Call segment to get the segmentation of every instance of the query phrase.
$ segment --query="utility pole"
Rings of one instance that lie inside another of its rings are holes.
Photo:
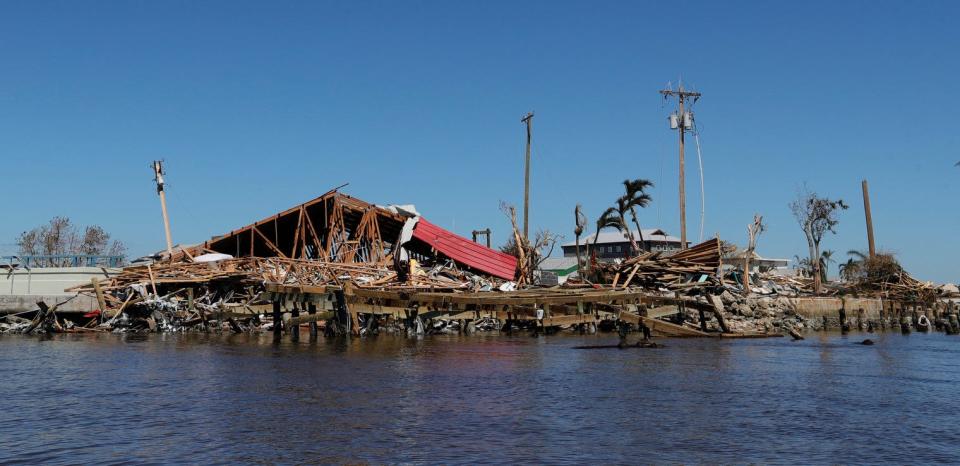
[[[163,175],[165,173],[163,169],[162,161],[153,161],[153,167],[157,190],[160,200],[165,231],[168,255],[172,258],[173,254],[172,245],[172,240],[169,219],[166,206]]]
[[[520,121],[526,125],[526,146],[525,169],[524,211],[523,229],[524,241],[529,242],[528,236],[529,216],[529,198],[530,176],[530,165],[532,120],[534,116],[534,112],[529,112]]]
[[[862,190],[866,223],[869,252],[869,257],[871,258],[875,257],[876,252],[875,248],[875,244],[871,210],[867,180],[862,180]]]
[[[671,129],[677,129],[679,134],[679,194],[680,216],[681,242],[681,249],[687,249],[686,230],[685,168],[684,155],[684,136],[686,131],[693,129],[693,116],[691,112],[685,111],[685,104],[686,100],[692,98],[695,103],[700,98],[701,94],[697,92],[685,91],[681,82],[678,87],[678,90],[667,89],[659,91],[667,100],[670,97],[678,97],[679,111],[670,116]]]

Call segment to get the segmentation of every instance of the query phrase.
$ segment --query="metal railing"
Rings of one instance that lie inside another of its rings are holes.
[[[123,262],[123,256],[115,255],[95,255],[73,254],[64,254],[60,255],[24,255],[0,256],[0,262],[5,262],[11,267],[37,268],[44,267],[119,267]]]

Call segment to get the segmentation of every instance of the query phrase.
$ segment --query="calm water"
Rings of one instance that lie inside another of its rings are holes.
[[[419,341],[395,337],[273,345],[269,337],[156,335],[116,336],[0,337],[0,463],[357,463],[705,463],[917,463],[956,462],[960,451],[960,338],[938,334],[870,335],[876,346],[855,345],[867,335],[823,335],[795,343],[783,338],[756,340],[663,340],[666,349],[574,350],[572,346],[616,341],[614,336],[430,337]]]

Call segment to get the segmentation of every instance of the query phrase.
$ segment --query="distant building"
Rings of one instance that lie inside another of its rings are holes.
[[[576,257],[551,257],[545,259],[540,265],[540,270],[542,274],[542,284],[549,286],[553,284],[548,282],[545,276],[551,275],[556,277],[556,284],[564,284],[569,278],[577,276],[577,270]]]
[[[630,253],[630,242],[625,233],[614,230],[600,232],[595,246],[597,260],[611,261],[628,257]],[[661,229],[642,229],[643,246],[637,230],[633,230],[633,236],[639,246],[646,251],[672,251],[681,249],[681,239],[670,235]],[[594,246],[594,235],[590,235],[580,239],[580,248],[582,257],[586,259],[590,257]],[[576,241],[571,241],[561,245],[564,257],[576,257]]]
[[[765,271],[783,271],[787,269],[790,261],[789,259],[767,258],[761,256],[755,252],[751,255],[750,264],[751,273],[761,271],[761,269]],[[724,255],[722,259],[723,265],[725,269],[741,270],[743,263],[745,250],[739,249],[737,251]]]

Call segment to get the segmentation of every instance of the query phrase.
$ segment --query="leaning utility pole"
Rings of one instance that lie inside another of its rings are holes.
[[[532,119],[534,117],[534,113],[530,112],[521,119],[521,122],[526,124],[526,146],[525,169],[524,213],[523,230],[523,238],[525,242],[529,242],[528,232],[529,210],[529,196],[530,174],[531,133]]]
[[[169,219],[166,206],[163,175],[165,173],[163,169],[162,161],[153,161],[153,167],[157,189],[160,200],[165,231],[168,255],[172,258],[173,254],[172,245],[172,240]]]
[[[681,243],[681,249],[687,249],[686,230],[685,181],[684,138],[685,131],[693,129],[693,114],[684,110],[685,101],[691,97],[695,103],[700,98],[701,94],[697,92],[684,91],[681,81],[676,91],[669,89],[659,91],[664,97],[664,99],[674,96],[678,97],[679,107],[678,112],[670,115],[670,119],[671,129],[678,129],[679,135],[679,193],[680,215]]]
[[[862,189],[866,224],[868,240],[869,256],[871,258],[875,257],[876,252],[875,247],[874,235],[871,210],[867,180],[862,180]]]

